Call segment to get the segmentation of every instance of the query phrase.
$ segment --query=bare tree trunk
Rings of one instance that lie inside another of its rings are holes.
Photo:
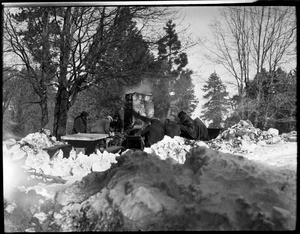
[[[48,99],[47,94],[44,94],[41,98],[41,99],[39,103],[39,104],[41,108],[41,128],[44,128],[47,124],[49,119],[48,118],[48,102],[47,104]]]
[[[60,66],[59,85],[56,97],[56,100],[54,112],[54,119],[53,134],[59,141],[62,136],[66,134],[67,115],[69,108],[69,94],[67,89],[68,85],[68,80],[67,76],[68,72],[67,67],[68,69],[69,60],[71,49],[71,37],[70,33],[72,24],[71,19],[71,7],[67,7],[65,12],[64,19],[64,23],[63,28],[61,32],[60,45]]]
[[[42,113],[41,120],[41,128],[44,128],[48,122],[48,103],[47,90],[46,81],[49,75],[50,60],[49,35],[49,11],[45,10],[42,17],[43,24],[42,25],[42,34],[43,48],[43,52],[41,65],[41,69],[40,90],[39,94],[40,98],[40,102],[39,102],[41,109],[41,115]]]
[[[57,141],[61,139],[61,136],[66,135],[67,115],[67,114],[69,110],[69,103],[68,98],[69,100],[69,95],[66,89],[67,88],[62,87],[58,90],[57,94],[54,112],[54,118],[53,131],[53,135],[57,137]]]

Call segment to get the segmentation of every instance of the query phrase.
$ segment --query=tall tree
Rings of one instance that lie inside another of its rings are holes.
[[[291,128],[295,124],[296,118],[296,71],[294,71],[287,73],[280,68],[279,68],[274,72],[268,72],[264,69],[262,69],[262,72],[256,75],[253,81],[250,82],[251,86],[249,92],[252,102],[255,101],[260,91],[261,99],[260,106],[255,105],[251,108],[255,109],[255,119],[252,117],[253,122],[257,117],[258,121],[258,127],[265,129],[277,125],[283,125],[284,121]],[[263,80],[262,81],[263,90],[259,91],[260,87],[257,87],[257,79]]]
[[[14,14],[6,10],[4,19],[4,39],[10,45],[11,51],[17,55],[21,60],[26,68],[26,73],[25,75],[32,86],[35,92],[38,96],[38,100],[34,102],[39,104],[41,109],[41,129],[48,123],[47,91],[47,86],[54,75],[53,70],[54,65],[51,61],[51,53],[49,45],[51,27],[49,19],[51,8],[43,9],[38,7],[34,9],[30,8],[21,8],[21,12]]]
[[[93,43],[90,47],[88,55],[85,61],[88,73],[95,75],[95,82],[97,85],[102,84],[107,84],[107,82],[115,81],[123,85],[134,85],[139,82],[141,78],[148,68],[148,64],[152,59],[147,45],[133,20],[133,14],[129,8],[123,8],[119,7],[114,22],[106,32],[103,32],[103,29],[99,29],[94,38]]]
[[[249,67],[250,45],[250,40],[249,33],[250,25],[247,14],[246,7],[225,7],[220,10],[220,15],[222,19],[215,19],[211,26],[214,38],[213,46],[210,45],[208,48],[210,52],[210,56],[207,56],[211,61],[221,65],[234,77],[238,91],[238,95],[242,97],[243,95],[245,85],[249,80]]]
[[[8,32],[10,43],[14,53],[20,56],[28,70],[29,77],[34,77],[37,79],[32,79],[32,85],[37,87],[34,91],[45,96],[48,79],[50,79],[50,84],[56,86],[57,92],[54,113],[53,134],[59,138],[66,133],[67,114],[70,108],[76,101],[78,93],[88,88],[96,83],[100,85],[104,82],[108,82],[112,78],[122,82],[128,77],[128,73],[131,69],[128,65],[121,67],[117,65],[126,63],[125,56],[118,58],[119,54],[117,52],[111,53],[123,47],[121,45],[117,45],[119,36],[127,36],[126,33],[122,34],[125,25],[124,20],[128,23],[127,19],[157,16],[163,14],[161,10],[156,8],[152,10],[148,7],[122,7],[36,7],[23,8],[21,13],[14,15],[7,13],[6,16],[7,21],[6,28]],[[49,68],[53,68],[54,79],[51,72],[50,76],[34,74],[34,65],[31,59],[37,50],[41,50],[36,54],[45,55],[33,61],[40,67],[40,71],[52,71],[52,69],[44,69],[44,67]],[[33,43],[32,37],[21,36],[19,32],[29,31],[31,26],[36,24],[36,31],[39,32],[39,37],[35,36],[35,40],[42,43]],[[94,51],[100,54],[100,58],[106,59],[105,62],[93,58],[95,55]],[[19,25],[15,22],[13,22],[13,18],[20,20]],[[121,74],[127,74],[124,76],[118,77]],[[140,57],[130,63],[136,62]],[[106,71],[102,74],[100,71]]]
[[[235,7],[224,7],[220,12],[221,17],[216,20],[212,26],[215,40],[213,44],[207,47],[211,53],[209,57],[212,61],[224,66],[235,80],[242,105],[245,98],[247,98],[250,79],[250,71],[257,74],[261,72],[264,67],[269,71],[276,71],[277,67],[285,65],[288,62],[295,60],[296,49],[296,32],[295,7],[285,6],[266,6],[244,7]],[[257,107],[260,105],[262,92],[262,80],[256,79],[259,90],[256,100]],[[256,118],[254,125],[256,126],[258,119]],[[241,118],[245,117],[243,112]]]
[[[274,119],[267,118],[266,120],[271,120],[271,123],[277,128],[281,130],[281,132],[288,132],[293,131],[297,129],[297,69],[294,69],[287,74],[283,76],[279,80],[277,84],[275,95],[273,102],[276,106],[276,114]]]
[[[226,91],[226,87],[223,83],[219,76],[215,72],[210,75],[210,76],[208,80],[204,86],[203,87],[203,91],[207,93],[202,97],[209,100],[203,105],[203,110],[200,112],[204,115],[200,116],[205,120],[212,121],[209,125],[209,127],[216,128],[220,128],[223,123],[225,118],[228,113],[228,107],[229,103],[227,98],[228,96],[228,92]]]
[[[269,73],[270,77],[271,87],[275,77],[276,70],[281,66],[295,58],[296,51],[296,47],[295,43],[296,39],[296,22],[295,7],[284,7],[274,6],[276,7],[250,8],[251,32],[251,41],[253,45],[253,49],[251,54],[255,63],[257,74],[262,73],[265,67]],[[258,89],[256,99],[257,109],[264,101],[262,95],[264,94],[263,86],[264,81],[256,78],[256,86]],[[259,119],[259,115],[258,112],[254,121],[254,125],[257,126]],[[267,113],[269,108],[270,102],[266,102],[265,108]]]
[[[182,110],[186,111],[186,113],[191,114],[192,114],[195,109],[196,108],[199,101],[197,99],[194,93],[194,87],[195,87],[192,80],[192,76],[193,72],[192,71],[187,69],[188,70],[183,70],[180,74],[174,85],[173,102],[175,104],[171,105],[177,110],[177,113]]]
[[[167,71],[170,73],[174,73],[178,72],[187,65],[188,62],[186,53],[182,52],[181,49],[181,43],[178,38],[178,35],[175,30],[176,24],[171,21],[173,20],[169,20],[164,28],[165,32],[166,32],[165,36],[161,38],[158,42],[158,50],[159,60],[164,61],[166,62],[167,66]]]
[[[164,28],[165,34],[158,42],[158,59],[157,63],[159,68],[159,72],[156,79],[154,79],[154,96],[155,112],[158,117],[166,117],[171,106],[171,101],[178,110],[182,108],[191,113],[195,108],[195,99],[193,87],[194,87],[191,81],[191,77],[192,71],[185,71],[184,69],[188,63],[187,55],[182,47],[181,42],[175,29],[176,25],[170,19]],[[186,94],[178,84],[184,84]],[[184,100],[181,98],[187,98]],[[190,105],[186,104],[190,102]]]

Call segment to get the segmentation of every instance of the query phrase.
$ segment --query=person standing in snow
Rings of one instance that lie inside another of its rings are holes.
[[[82,133],[86,133],[87,131],[87,118],[89,115],[86,111],[82,111],[80,115],[75,118],[74,121],[73,127],[72,134]]]
[[[110,116],[106,116],[105,118],[100,119],[100,120],[96,126],[94,127],[93,131],[94,133],[105,134],[111,134],[113,131],[113,127],[112,129],[111,124],[113,120],[114,119]]]
[[[111,128],[115,129],[114,130],[114,132],[122,132],[123,130],[123,122],[121,116],[119,112],[115,112],[115,114],[113,116],[113,120],[110,124]]]
[[[102,118],[94,128],[93,131],[93,133],[104,134],[110,134],[108,135],[112,136],[114,135],[112,127],[109,125],[112,123],[113,119],[111,116],[107,116],[104,118]],[[99,143],[99,148],[102,153],[105,148],[106,144],[106,143],[104,139],[101,139]]]
[[[180,128],[181,132],[180,136],[188,139],[195,140],[197,139],[197,128],[195,124],[194,123],[193,119],[190,118],[186,113],[187,112],[182,111],[178,113],[179,120],[178,124]]]
[[[162,124],[160,124],[159,120],[155,119],[151,119],[150,121],[150,125],[149,125],[144,129],[141,132],[141,136],[142,136],[146,139],[144,140],[146,148],[147,147],[149,147],[155,143],[156,143],[164,138],[165,132],[164,128]]]

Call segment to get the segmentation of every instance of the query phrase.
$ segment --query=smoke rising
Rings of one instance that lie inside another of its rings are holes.
[[[152,84],[148,78],[144,78],[146,79],[143,79],[139,85],[129,87],[125,88],[125,95],[129,93],[134,93],[134,92],[146,94],[152,94]]]

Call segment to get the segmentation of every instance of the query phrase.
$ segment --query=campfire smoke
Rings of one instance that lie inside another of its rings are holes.
[[[149,79],[145,78],[146,79],[143,79],[139,85],[133,86],[125,89],[125,94],[131,93],[135,93],[150,94],[152,93],[152,85]]]

